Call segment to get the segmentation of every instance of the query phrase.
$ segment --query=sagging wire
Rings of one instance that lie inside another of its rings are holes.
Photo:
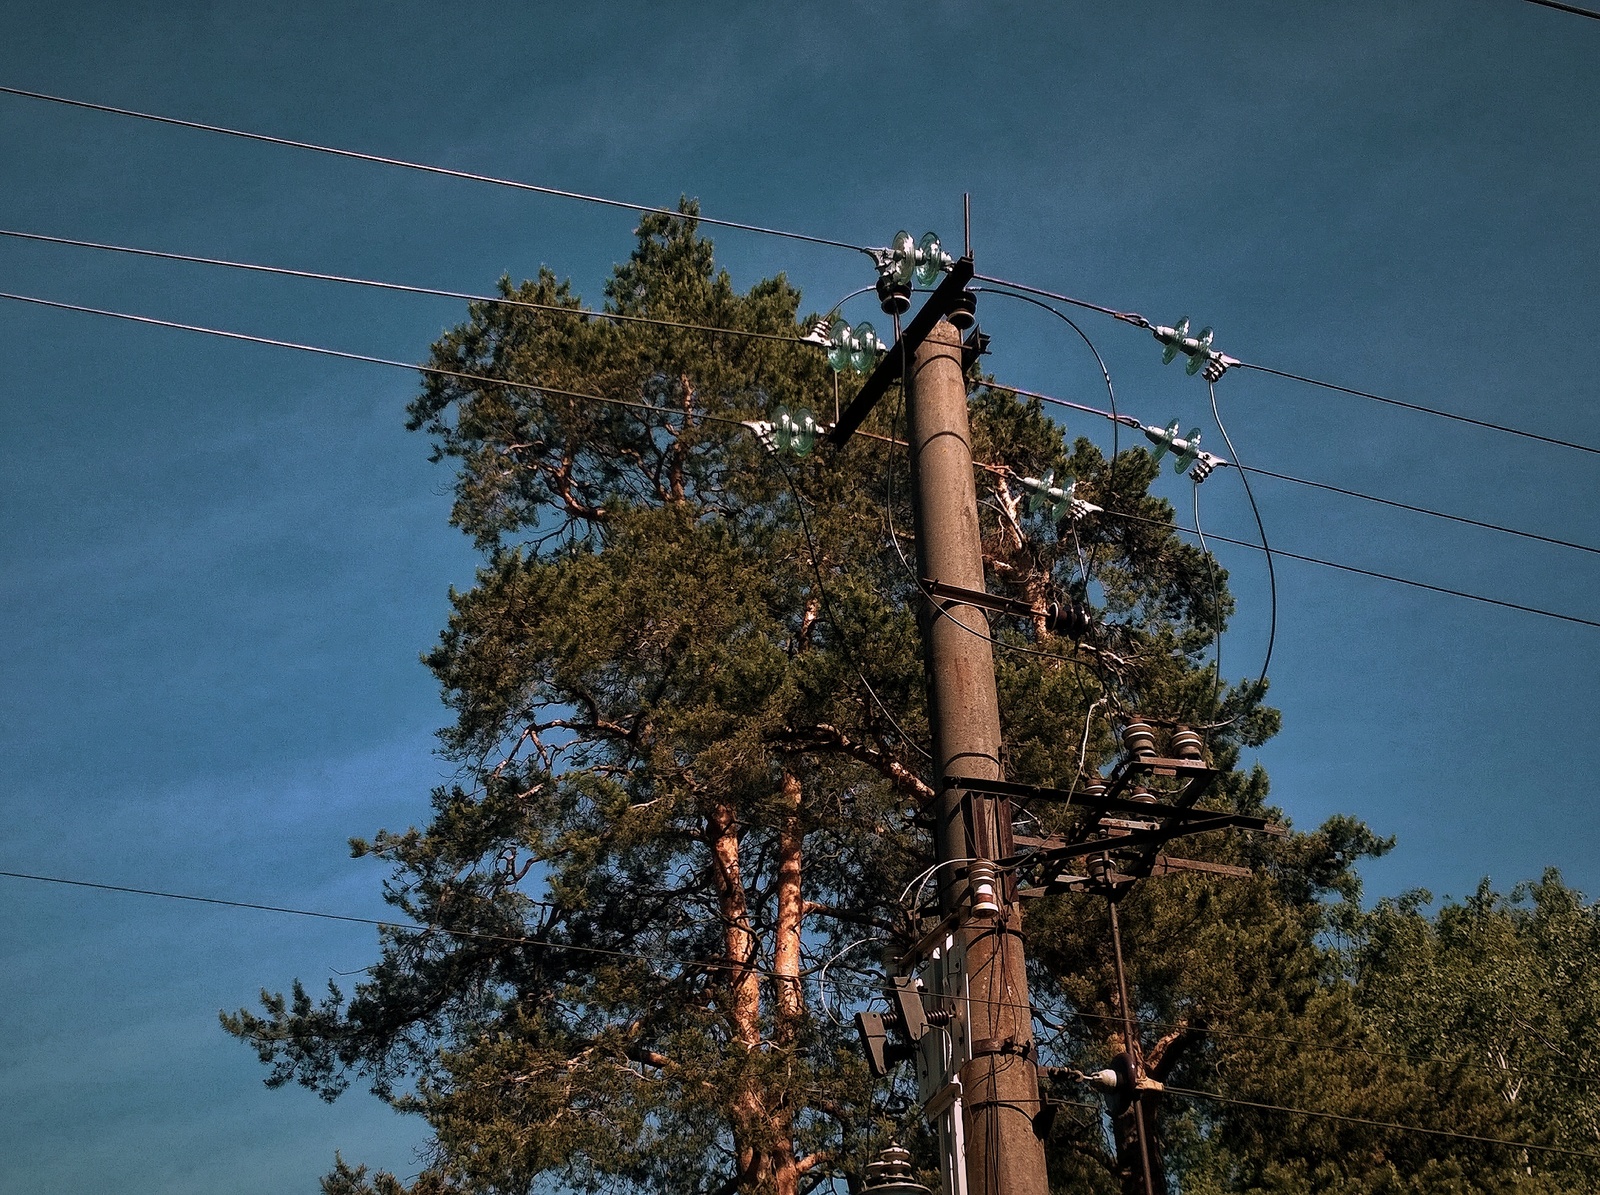
[[[818,973],[818,989],[823,1012],[835,1026],[843,1027],[843,1022],[834,1016],[829,1005],[826,983],[827,969],[846,954],[860,946],[873,942],[887,941],[887,939],[875,935],[859,939],[842,948],[821,964]]]
[[[1240,465],[1238,471],[1257,526],[1268,570],[1269,586],[1269,635],[1262,666],[1252,694],[1246,694],[1244,707],[1228,724],[1240,717],[1251,701],[1260,702],[1265,695],[1267,675],[1275,643],[1278,610],[1277,591],[1273,554],[1246,470]],[[1235,465],[1240,464],[1238,455],[1220,414],[1214,382],[1207,382],[1212,416]]]
[[[979,862],[983,860],[969,857],[949,859],[938,862],[925,869],[906,884],[897,902],[904,908],[913,911],[921,905],[923,893],[935,873],[945,866]],[[909,905],[906,899],[914,887],[918,887],[915,898]]]
[[[1201,522],[1199,498],[1201,486],[1197,481],[1192,488],[1194,523],[1202,554],[1206,564],[1213,592],[1215,626],[1214,630],[1215,670],[1216,681],[1214,703],[1216,715],[1220,716],[1222,706],[1224,687],[1222,667],[1222,643],[1224,628],[1221,614],[1222,604],[1222,595],[1215,562],[1207,544]]]

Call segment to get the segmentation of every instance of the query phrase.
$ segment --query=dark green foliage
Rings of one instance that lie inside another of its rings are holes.
[[[480,545],[485,562],[428,659],[455,719],[439,737],[459,777],[435,793],[429,825],[353,844],[392,867],[386,898],[421,929],[384,932],[381,956],[351,993],[263,995],[263,1009],[223,1018],[271,1067],[269,1083],[299,1082],[333,1099],[355,1078],[431,1125],[428,1165],[412,1186],[339,1163],[323,1184],[329,1195],[621,1188],[712,1195],[760,1189],[791,1195],[832,1179],[852,1184],[894,1123],[836,1012],[873,994],[882,952],[912,924],[896,898],[930,851],[909,813],[926,797],[924,704],[903,453],[892,447],[898,402],[892,394],[846,451],[797,462],[772,458],[740,424],[786,406],[831,417],[834,380],[813,346],[480,304],[434,347],[432,363],[475,379],[429,376],[410,416],[457,472],[453,521]],[[1009,774],[1022,781],[1065,782],[1112,757],[1114,716],[1131,709],[1214,727],[1207,749],[1229,773],[1215,798],[1220,808],[1268,812],[1265,775],[1230,770],[1278,725],[1259,693],[1219,686],[1205,652],[1232,609],[1224,573],[1171,529],[1171,507],[1147,493],[1156,469],[1140,448],[1108,461],[1085,439],[1068,446],[1038,406],[980,384],[971,403],[989,575],[996,590],[1038,601],[1088,597],[1105,621],[1089,654],[1035,626],[996,621],[997,659]],[[1411,906],[1380,909],[1353,985],[1330,939],[1336,899],[1355,897],[1354,861],[1387,847],[1357,823],[1342,819],[1283,842],[1214,838],[1185,853],[1260,868],[1254,880],[1152,879],[1123,906],[1142,1017],[1206,1027],[1173,1073],[1187,1085],[1378,1118],[1510,1130],[1492,1084],[1463,1071],[1284,1045],[1281,1036],[1376,1049],[1422,1025],[1371,977],[1390,965],[1380,943],[1419,932]],[[1480,1182],[1479,1155],[1429,1142],[1222,1106],[1168,1102],[1165,1118],[1175,1173],[1191,1191],[1484,1191],[1510,1189],[1504,1166]],[[606,291],[611,312],[796,337],[800,296],[780,277],[737,292],[687,218],[649,217]],[[1028,910],[1039,1005],[1064,1029],[1049,1046],[1050,1059],[1089,1067],[1114,1048],[1102,901],[1064,896]],[[1097,1115],[1075,1124],[1064,1114],[1051,1145],[1060,1190],[1112,1190],[1112,1164]],[[1101,517],[1059,530],[1021,508],[1016,477],[1072,471],[1087,498],[1145,521]],[[547,272],[505,296],[575,308],[571,289]]]

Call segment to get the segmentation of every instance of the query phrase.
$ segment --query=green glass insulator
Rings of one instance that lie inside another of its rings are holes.
[[[900,229],[891,241],[890,250],[894,257],[890,269],[895,281],[906,284],[911,282],[917,266],[916,253],[916,244],[908,232]]]
[[[878,340],[875,330],[869,322],[863,322],[855,327],[854,343],[850,356],[850,366],[857,372],[865,372],[876,362]]]
[[[1162,442],[1157,444],[1152,453],[1152,461],[1158,463],[1171,447],[1179,426],[1178,421],[1174,418],[1164,430]]]
[[[1201,429],[1197,427],[1191,429],[1184,438],[1187,444],[1187,448],[1183,452],[1176,454],[1174,462],[1174,473],[1183,474],[1194,462],[1199,454],[1199,445],[1201,437]]]
[[[924,234],[918,246],[917,263],[913,278],[916,285],[929,286],[937,279],[941,271],[944,256],[940,240],[936,234],[930,231]]]
[[[817,427],[814,418],[808,413],[801,417],[792,434],[790,448],[796,456],[803,457],[811,453],[816,441]]]
[[[1050,471],[1045,473],[1039,480],[1039,485],[1030,493],[1027,505],[1030,513],[1036,514],[1046,509],[1050,502],[1048,491],[1054,484],[1054,472]]]
[[[1162,356],[1162,364],[1170,364],[1182,350],[1181,343],[1188,336],[1189,326],[1189,320],[1187,316],[1180,319],[1173,329],[1175,339],[1165,347]]]
[[[771,435],[774,447],[780,454],[790,451],[795,426],[793,417],[787,409],[779,407],[773,414]]]
[[[830,329],[827,356],[830,367],[836,372],[842,372],[850,366],[853,343],[852,329],[848,323],[840,320]]]
[[[1213,329],[1207,326],[1198,337],[1198,350],[1193,354],[1186,368],[1186,373],[1192,376],[1201,370],[1209,360],[1210,348],[1213,338]]]

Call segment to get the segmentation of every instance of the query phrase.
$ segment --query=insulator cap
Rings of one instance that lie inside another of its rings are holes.
[[[1063,603],[1050,603],[1046,610],[1045,621],[1046,628],[1052,633],[1062,635],[1076,640],[1086,633],[1094,621],[1091,613],[1086,607],[1071,601]]]
[[[883,311],[891,316],[905,313],[910,307],[912,290],[909,282],[901,282],[888,272],[880,273],[876,286],[876,291]]]
[[[976,293],[970,289],[964,289],[956,299],[946,317],[954,327],[963,332],[973,326],[976,321]]]
[[[1129,795],[1129,801],[1145,804],[1153,804],[1157,803],[1157,798],[1146,788],[1140,787]]]
[[[976,861],[969,866],[967,878],[969,894],[974,914],[984,916],[998,915],[1000,911],[997,874],[994,863],[986,861]]]

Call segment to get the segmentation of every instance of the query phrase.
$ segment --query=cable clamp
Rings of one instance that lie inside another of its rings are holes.
[[[1197,454],[1193,467],[1189,474],[1190,479],[1197,484],[1204,482],[1214,469],[1220,466],[1229,466],[1233,463],[1215,454],[1202,451]]]

